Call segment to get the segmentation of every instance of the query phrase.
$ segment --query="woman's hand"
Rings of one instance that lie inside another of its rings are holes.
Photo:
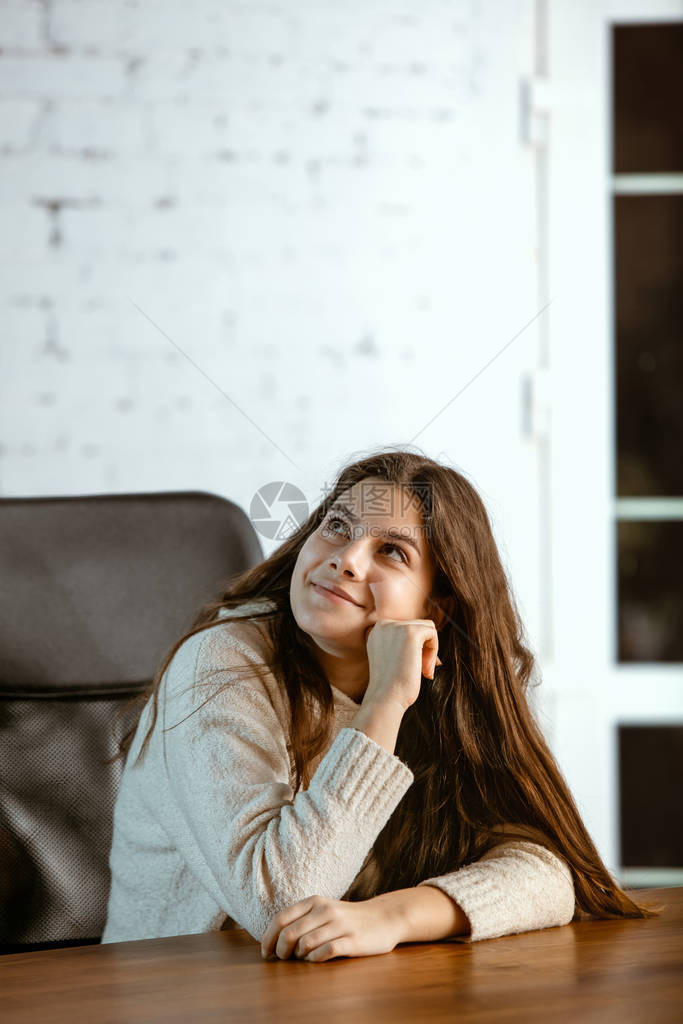
[[[390,700],[397,701],[405,710],[416,701],[419,696],[422,676],[433,679],[436,665],[441,663],[438,657],[438,635],[435,623],[430,619],[397,620],[393,619],[380,619],[366,632],[366,637],[369,665],[369,681],[363,700],[367,702]]]
[[[266,958],[273,954],[279,959],[295,958],[318,962],[341,956],[362,956],[382,954],[392,951],[401,939],[401,919],[396,911],[392,911],[388,901],[377,898],[356,902],[330,899],[314,895],[272,916],[261,942],[262,955]]]

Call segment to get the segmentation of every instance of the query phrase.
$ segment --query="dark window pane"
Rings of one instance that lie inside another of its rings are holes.
[[[680,767],[683,762],[683,726],[677,725],[619,726],[619,779],[621,862],[622,867],[683,868],[683,788],[680,783]]]
[[[683,195],[659,195],[655,196],[615,196],[614,203],[616,299],[616,342],[617,492],[618,496],[677,496],[683,494]]]
[[[619,640],[618,661],[623,662],[638,661],[675,662],[683,660],[683,521],[617,521]]]
[[[614,173],[683,171],[683,22],[651,25],[620,25],[613,28],[612,74],[613,78],[613,139]]]

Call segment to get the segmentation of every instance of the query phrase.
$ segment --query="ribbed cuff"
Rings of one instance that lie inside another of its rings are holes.
[[[440,889],[454,900],[468,917],[471,930],[469,935],[453,936],[452,941],[471,942],[486,938],[499,936],[505,923],[505,915],[501,913],[502,908],[501,904],[500,881],[484,877],[479,873],[461,871],[456,879],[436,877],[422,881],[417,885],[431,885]]]
[[[309,787],[310,794],[324,803],[332,801],[344,811],[351,811],[360,829],[366,821],[382,819],[385,823],[414,780],[414,774],[401,760],[364,733],[351,727],[343,727],[320,762]]]
[[[459,937],[464,941],[473,941],[526,931],[564,925],[572,920],[575,910],[575,892],[570,868],[563,860],[539,844],[526,840],[510,840],[485,853],[479,861],[467,865],[449,874],[424,880],[418,884],[430,884],[442,890],[459,905],[470,921],[471,935]]]

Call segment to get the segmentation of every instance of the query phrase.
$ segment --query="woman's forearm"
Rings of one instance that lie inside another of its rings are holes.
[[[349,724],[351,728],[363,732],[393,755],[395,750],[397,738],[405,709],[395,702],[388,700],[374,702],[364,702],[357,713]]]
[[[436,941],[455,935],[468,935],[471,929],[469,920],[462,909],[451,897],[435,886],[425,885],[381,894],[373,899],[395,920],[399,935],[398,942]],[[364,732],[393,755],[404,711],[401,707],[389,701],[364,703],[349,726]]]
[[[373,898],[380,904],[384,905],[388,913],[395,917],[399,936],[398,942],[424,942],[435,941],[455,935],[469,935],[471,930],[469,919],[457,903],[443,891],[432,885],[423,885],[381,894]]]

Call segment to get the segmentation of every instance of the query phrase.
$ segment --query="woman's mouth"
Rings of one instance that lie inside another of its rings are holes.
[[[357,606],[353,601],[337,594],[313,582],[312,586],[315,592],[322,597],[337,603],[345,605]]]

